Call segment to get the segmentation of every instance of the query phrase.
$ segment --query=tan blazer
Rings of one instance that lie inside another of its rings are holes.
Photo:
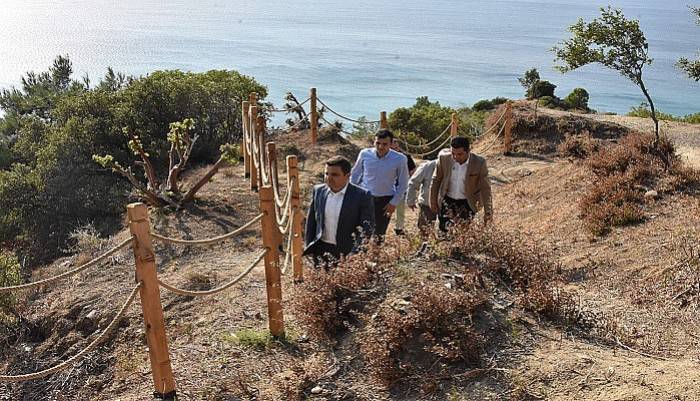
[[[471,208],[475,211],[479,211],[483,206],[485,222],[491,220],[493,213],[491,190],[488,174],[488,169],[485,159],[477,155],[472,153],[468,162],[467,171],[464,182],[466,198]],[[432,208],[435,205],[439,209],[445,196],[446,195],[454,162],[451,153],[441,153],[438,157],[437,165],[434,172],[430,192],[430,204]]]

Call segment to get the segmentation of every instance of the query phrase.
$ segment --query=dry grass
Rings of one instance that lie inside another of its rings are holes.
[[[647,191],[656,188],[657,193],[670,193],[688,188],[700,182],[698,173],[684,167],[677,157],[672,143],[663,137],[657,146],[654,146],[654,136],[647,134],[633,133],[624,137],[616,144],[612,144],[600,150],[587,159],[586,163],[598,180],[590,188],[588,193],[580,200],[580,213],[585,225],[592,234],[597,236],[607,234],[612,227],[641,222],[645,219],[644,207],[647,202],[654,200],[655,195],[646,195]]]

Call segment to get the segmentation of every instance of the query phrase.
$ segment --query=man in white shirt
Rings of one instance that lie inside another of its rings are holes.
[[[484,223],[492,221],[493,209],[490,184],[486,162],[483,158],[470,152],[470,144],[468,139],[463,137],[456,137],[451,140],[451,152],[439,154],[430,190],[430,206],[433,213],[438,213],[439,225],[441,231],[445,232],[455,220],[469,221],[483,206],[484,212]]]
[[[313,192],[306,223],[305,238],[306,245],[304,253],[313,256],[315,266],[323,266],[327,268],[335,264],[342,256],[359,251],[363,240],[372,235],[374,227],[374,201],[369,192],[349,182],[351,165],[348,160],[339,156],[327,160],[325,168],[325,183],[315,186]]]

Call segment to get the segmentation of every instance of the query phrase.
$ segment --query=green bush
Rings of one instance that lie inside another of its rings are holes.
[[[13,286],[21,283],[20,265],[16,256],[9,252],[0,250],[0,287]],[[0,322],[5,322],[14,314],[13,312],[17,301],[16,296],[13,292],[0,294]]]
[[[686,115],[682,117],[663,112],[656,109],[656,115],[659,120],[671,121],[684,122],[694,124],[700,123],[700,113],[695,113]],[[648,104],[643,101],[639,106],[630,108],[632,109],[627,114],[627,116],[646,118],[651,118],[651,111]]]
[[[430,102],[427,97],[419,97],[411,108],[399,108],[390,113],[388,120],[389,126],[396,133],[414,143],[429,142],[441,134],[450,123],[452,113],[458,113],[459,122],[458,135],[463,136],[470,136],[480,131],[483,126],[483,120],[484,112],[476,112],[468,108],[464,108],[457,110],[442,105],[438,102]],[[476,127],[479,121],[481,125]]]
[[[93,87],[70,79],[71,67],[67,58],[60,58],[47,73],[28,73],[21,88],[0,91],[0,105],[6,114],[0,119],[0,138],[13,138],[13,142],[1,141],[6,150],[0,146],[0,242],[20,240],[23,245],[20,252],[34,258],[33,263],[59,254],[71,230],[91,222],[102,235],[117,228],[130,189],[123,179],[100,167],[92,161],[92,154],[110,154],[122,165],[131,166],[132,156],[125,140],[123,127],[139,135],[156,166],[167,168],[168,132],[170,123],[193,117],[199,138],[189,159],[192,164],[208,162],[218,157],[221,144],[235,141],[241,132],[241,102],[251,92],[257,92],[260,98],[266,97],[266,89],[251,78],[232,71],[219,70],[202,73],[187,73],[179,71],[158,71],[142,78],[127,78],[109,70],[105,80]],[[144,172],[137,166],[133,174],[140,175]],[[2,164],[9,157],[10,165]]]
[[[534,99],[539,98],[547,96],[554,97],[554,93],[557,86],[545,80],[537,80],[532,86],[528,92],[528,99]]]
[[[483,99],[478,101],[472,106],[471,110],[476,111],[489,111],[495,109],[499,105],[504,103],[508,101],[508,99],[503,97],[497,97],[492,99]]]
[[[583,88],[575,88],[564,100],[568,107],[572,109],[584,110],[585,111],[589,110],[588,105],[589,97],[589,93]]]
[[[555,109],[560,109],[564,110],[568,109],[568,104],[557,97],[548,96],[544,96],[538,99],[538,104],[543,107]]]

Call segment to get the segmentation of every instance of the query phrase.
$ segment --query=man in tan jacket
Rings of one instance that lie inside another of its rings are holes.
[[[440,152],[432,181],[430,195],[430,208],[434,213],[438,213],[439,225],[441,231],[445,232],[455,219],[470,220],[482,207],[484,211],[484,223],[491,222],[493,213],[491,191],[486,161],[480,156],[470,153],[470,141],[464,137],[456,137],[451,140],[451,153]]]

